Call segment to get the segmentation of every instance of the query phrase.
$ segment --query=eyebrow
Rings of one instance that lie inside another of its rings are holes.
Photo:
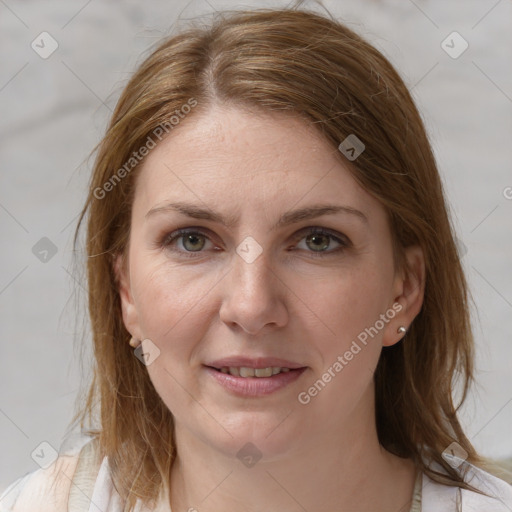
[[[349,206],[325,204],[317,204],[287,212],[285,212],[271,229],[272,230],[290,225],[303,220],[307,220],[326,215],[341,213],[352,215],[357,218],[368,224],[368,219],[364,213],[354,208]],[[196,205],[182,202],[174,202],[153,208],[146,213],[145,219],[157,213],[176,211],[186,216],[197,219],[208,220],[219,223],[228,228],[232,228],[238,220],[232,216],[226,217],[220,214],[207,209],[202,208]]]

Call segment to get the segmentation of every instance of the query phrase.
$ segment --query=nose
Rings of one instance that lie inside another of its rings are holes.
[[[287,287],[279,277],[263,251],[253,262],[249,262],[235,253],[233,267],[223,281],[223,298],[219,313],[221,321],[232,328],[238,327],[248,334],[256,335],[265,328],[276,329],[285,325],[289,319],[285,301]]]

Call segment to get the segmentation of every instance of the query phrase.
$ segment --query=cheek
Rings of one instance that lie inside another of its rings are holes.
[[[321,363],[311,374],[310,378],[306,379],[299,403],[309,402],[312,407],[320,413],[324,408],[332,407],[333,402],[337,404],[332,415],[332,421],[340,421],[341,417],[353,409],[372,382],[374,372],[378,362],[382,348],[381,339],[383,329],[376,331],[372,329],[385,311],[389,292],[387,278],[373,266],[365,265],[359,267],[355,267],[319,287],[317,297],[311,308],[319,316],[312,319],[308,329],[311,344],[319,352]],[[315,331],[313,323],[317,328],[320,322],[320,330]],[[318,332],[325,333],[319,336]]]
[[[207,274],[200,274],[199,269],[195,271],[181,269],[167,261],[158,261],[153,257],[137,261],[139,271],[136,277],[136,284],[134,298],[138,312],[140,325],[145,337],[150,339],[156,346],[160,354],[147,368],[149,376],[156,390],[166,405],[173,413],[190,409],[194,404],[191,396],[198,396],[198,389],[193,374],[189,371],[191,362],[194,358],[195,351],[206,334],[208,326],[207,313],[204,308],[207,303],[207,291],[217,282]]]
[[[308,289],[300,289],[301,296],[310,297],[306,303],[315,314],[310,322],[320,324],[320,328],[323,335],[320,339],[327,352],[332,354],[347,350],[350,346],[351,342],[373,325],[385,311],[389,294],[389,285],[387,278],[378,272],[372,267],[367,265],[350,268],[316,287],[313,294],[309,282]],[[381,332],[378,336],[373,336],[373,340],[380,339]]]
[[[323,415],[325,410],[331,410],[329,417],[323,419],[334,428],[351,415],[373,382],[373,375],[379,359],[382,348],[381,342],[382,330],[371,330],[385,311],[387,296],[387,284],[380,274],[367,267],[352,271],[321,287],[314,310],[321,319],[323,336],[318,336],[313,328],[313,323],[318,324],[319,320],[313,320],[308,330],[310,334],[310,342],[321,354],[321,363],[305,381],[301,393],[297,398],[300,407],[311,407],[312,414],[307,415],[306,423]]]
[[[146,337],[153,339],[158,343],[167,345],[171,338],[186,339],[184,331],[196,330],[201,327],[196,317],[201,316],[201,308],[208,291],[216,282],[215,276],[201,271],[199,267],[184,269],[182,265],[177,265],[161,257],[148,256],[134,263],[134,267],[139,269],[135,277],[137,285],[134,291],[134,298],[139,316],[139,321]]]

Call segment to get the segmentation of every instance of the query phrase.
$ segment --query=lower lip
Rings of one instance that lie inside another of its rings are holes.
[[[268,395],[285,387],[298,379],[306,369],[305,367],[278,374],[271,377],[238,377],[218,371],[210,367],[205,367],[206,371],[220,384],[226,389],[237,395],[247,397],[258,397]]]

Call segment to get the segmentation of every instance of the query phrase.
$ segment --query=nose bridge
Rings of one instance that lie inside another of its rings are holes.
[[[278,280],[275,274],[276,270],[272,266],[272,260],[260,245],[256,246],[255,241],[245,240],[237,247],[237,251],[234,256],[232,269],[220,312],[221,319],[228,324],[239,324],[245,331],[255,334],[267,324],[282,326],[286,320],[286,310]]]
[[[269,299],[269,294],[271,294],[271,288],[275,286],[275,278],[268,252],[264,250],[262,246],[253,239],[246,238],[239,245],[236,250],[236,254],[234,258],[234,270],[233,268],[234,279],[233,286],[251,301],[258,300],[262,295]]]

